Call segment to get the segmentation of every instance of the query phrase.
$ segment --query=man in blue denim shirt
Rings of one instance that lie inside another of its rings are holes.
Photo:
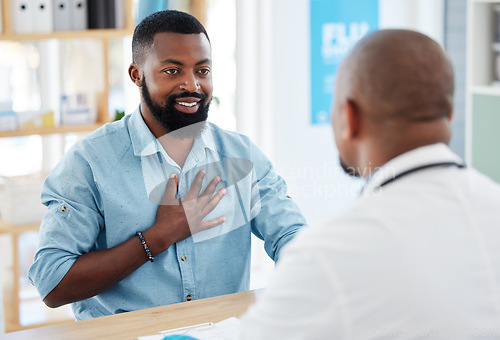
[[[70,303],[78,320],[247,290],[249,286],[250,252],[251,233],[264,240],[266,253],[276,261],[282,248],[305,223],[299,209],[287,196],[285,183],[274,171],[270,162],[247,137],[223,130],[206,121],[209,104],[212,97],[211,48],[206,31],[196,19],[187,14],[174,11],[162,11],[147,17],[136,28],[133,39],[133,62],[129,69],[130,78],[141,89],[141,103],[138,109],[118,122],[107,124],[77,143],[67,153],[47,179],[42,192],[42,201],[48,208],[41,225],[39,248],[28,276],[48,306],[55,307]]]

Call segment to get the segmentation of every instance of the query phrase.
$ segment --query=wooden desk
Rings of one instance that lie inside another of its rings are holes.
[[[1,339],[74,340],[84,340],[97,339],[101,340],[116,339],[126,340],[142,336],[155,334],[159,331],[208,322],[218,322],[233,316],[237,317],[243,314],[246,310],[255,300],[255,291],[244,292],[197,300],[114,315],[44,327],[10,333],[0,336]]]

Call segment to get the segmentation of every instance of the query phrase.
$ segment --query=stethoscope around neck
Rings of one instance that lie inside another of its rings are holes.
[[[378,186],[379,188],[384,186],[410,174],[432,168],[445,167],[456,167],[461,169],[467,167],[463,164],[461,164],[457,162],[439,162],[441,163],[436,163],[424,165],[410,169],[399,174],[393,177],[386,180],[379,185]]]

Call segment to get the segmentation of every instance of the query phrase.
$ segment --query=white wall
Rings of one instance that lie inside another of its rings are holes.
[[[298,204],[310,224],[315,224],[328,219],[340,212],[356,197],[362,185],[362,181],[355,181],[343,173],[338,164],[338,155],[330,126],[311,126],[310,121],[311,110],[310,93],[310,77],[309,0],[236,0],[237,18],[237,99],[236,104],[237,130],[248,135],[270,157],[279,173],[286,179],[291,196]],[[380,0],[380,26],[417,29],[440,39],[438,18],[442,17],[442,0]],[[255,242],[252,256],[252,288],[264,287],[273,265],[263,252],[261,243]]]
[[[416,30],[428,35],[437,41],[442,44],[444,40],[444,0],[379,0],[379,23],[381,28],[404,28]]]
[[[310,17],[309,0],[302,0],[292,1],[284,0],[274,0],[272,34],[273,40],[272,71],[273,83],[272,100],[274,127],[273,136],[275,165],[287,181],[292,198],[298,203],[309,223],[317,223],[338,213],[358,194],[361,182],[355,185],[352,179],[343,173],[338,164],[338,156],[330,126],[314,126],[310,124],[311,107],[310,96],[310,43],[309,33]]]
[[[362,184],[344,175],[338,164],[338,156],[330,126],[314,126],[310,124],[310,44],[309,40],[310,0],[251,0],[238,0],[239,33],[237,37],[238,79],[237,83],[239,94],[237,103],[238,129],[252,138],[273,161],[276,168],[287,181],[291,195],[301,208],[309,223],[316,223],[329,218],[342,210],[357,196]],[[431,36],[442,43],[443,38],[443,0],[380,0],[379,21],[380,28],[406,28],[418,30]]]

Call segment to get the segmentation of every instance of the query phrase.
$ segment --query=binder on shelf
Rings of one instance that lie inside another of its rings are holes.
[[[87,13],[88,7],[87,0],[69,0],[70,14],[71,18],[72,30],[86,30],[88,27],[87,17]]]
[[[38,128],[51,128],[55,127],[54,114],[54,110],[42,110],[38,111],[29,111],[17,112],[18,122],[18,130],[32,130]]]
[[[105,8],[105,28],[116,28],[116,22],[115,4],[115,0],[101,0],[104,2]]]
[[[96,109],[95,96],[88,93],[77,93],[75,94],[62,94],[60,103],[61,113],[61,125],[68,126],[73,125],[83,125],[95,123],[96,119]]]
[[[492,85],[496,87],[500,87],[500,42],[496,42],[495,44],[494,42],[492,47],[493,53],[493,81]]]
[[[107,15],[106,10],[107,6],[105,2],[108,0],[88,0],[88,29],[102,29],[106,28]]]
[[[53,31],[53,11],[52,4],[53,6],[52,0],[35,0],[33,6],[33,33],[49,33]]]
[[[492,85],[496,87],[500,87],[500,3],[493,6],[494,17],[493,24],[493,35],[494,41],[492,45],[493,61],[493,80]]]
[[[13,0],[12,5],[12,14],[13,28],[13,32],[17,34],[31,34],[33,31],[33,5],[34,1],[22,0]]]
[[[115,28],[120,29],[124,29],[125,27],[125,1],[121,0],[115,0],[115,5],[114,3],[115,11]]]
[[[72,26],[71,23],[71,17],[70,13],[69,0],[53,0],[53,11],[54,27],[54,31],[70,31]]]
[[[0,130],[1,132],[6,131],[14,131],[18,129],[18,119],[17,115],[14,111],[10,110],[6,111],[0,111]]]
[[[500,43],[500,4],[498,4],[493,7],[494,13],[494,26],[493,24],[494,30],[494,42],[499,43]]]

